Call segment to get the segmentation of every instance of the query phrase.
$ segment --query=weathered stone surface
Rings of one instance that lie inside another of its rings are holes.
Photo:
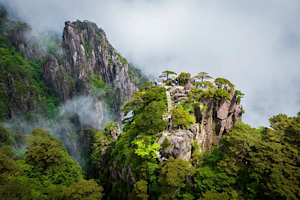
[[[233,120],[235,122],[242,121],[242,116],[243,106],[241,105],[237,105],[234,113]]]
[[[191,90],[193,86],[192,85],[189,81],[184,87],[184,90]]]
[[[217,111],[217,117],[220,119],[226,119],[228,115],[229,111],[229,108],[231,104],[230,100],[226,100],[228,99],[224,100],[221,100],[221,105]]]
[[[220,143],[220,138],[230,130],[236,122],[242,120],[242,106],[238,105],[237,104],[235,96],[235,91],[230,92],[230,99],[226,100],[227,99],[221,99],[221,100],[205,98],[206,99],[201,99],[201,105],[193,110],[195,110],[196,121],[202,125],[200,129],[202,140],[202,147],[204,151],[210,152],[211,146],[212,144],[216,145]],[[203,110],[204,106],[207,106],[206,110]]]
[[[176,100],[181,97],[187,97],[187,95],[183,93],[175,93],[177,94],[173,95],[173,100]]]
[[[109,170],[110,172],[110,178],[115,181],[118,180],[122,180],[127,183],[131,185],[133,185],[137,182],[135,178],[133,176],[132,171],[130,167],[125,167],[120,171],[117,170],[117,162],[115,161],[113,161],[113,165],[111,166]]]
[[[175,130],[171,130],[170,132],[166,133],[159,139],[158,144],[162,145],[163,142],[165,138],[167,139],[170,145],[170,146],[165,149],[160,149],[160,153],[163,157],[168,158],[171,156],[175,158],[179,158],[183,160],[188,161],[191,157],[191,142],[193,141],[194,135],[190,130],[184,130],[179,129]]]
[[[59,66],[57,61],[55,57],[51,55],[49,55],[42,64],[41,66],[42,72],[42,76],[43,78],[50,86],[56,93],[59,96],[64,100],[67,100],[70,94],[70,93],[66,78],[64,76],[62,71],[63,69]]]
[[[136,91],[137,87],[130,81],[128,73],[129,67],[128,63],[122,63],[120,55],[116,53],[113,47],[109,43],[103,30],[98,28],[96,24],[88,21],[81,22],[80,20],[75,22],[66,22],[63,34],[63,44],[66,48],[68,58],[66,62],[64,62],[64,67],[72,78],[73,77],[76,82],[77,91],[86,91],[86,86],[89,82],[91,77],[100,76],[101,79],[113,88],[113,99],[110,106],[115,112],[115,121],[121,122],[123,116],[121,110],[122,107],[126,101],[130,100],[132,93]]]

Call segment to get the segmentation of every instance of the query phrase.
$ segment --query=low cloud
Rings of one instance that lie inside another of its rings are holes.
[[[92,128],[98,130],[104,129],[104,127],[108,122],[113,121],[105,102],[100,101],[96,98],[89,95],[81,95],[73,98],[60,105],[60,110],[55,114],[53,118],[49,119],[39,113],[35,112],[28,113],[27,116],[29,119],[25,120],[23,115],[21,115],[13,119],[8,120],[0,123],[0,124],[9,129],[13,131],[19,131],[23,133],[27,136],[32,132],[32,129],[41,128],[45,130],[50,132],[54,136],[62,140],[64,144],[70,155],[78,160],[81,160],[79,152],[80,148],[77,147],[77,135],[79,134],[80,128]],[[20,149],[24,148],[25,144]],[[80,163],[83,164],[84,162]]]
[[[298,26],[298,20],[300,16],[300,2],[296,1],[249,0],[243,1],[224,0],[212,1],[203,1],[189,0],[185,1],[173,0],[150,1],[146,0],[113,0],[109,1],[93,0],[82,1],[76,0],[56,0],[48,1],[30,0],[26,1],[18,0],[1,0],[9,9],[10,17],[28,22],[33,28],[42,31],[53,31],[61,35],[65,21],[82,20],[86,19],[94,22],[105,31],[112,45],[133,64],[140,67],[144,73],[157,76],[165,69],[181,72],[190,72],[193,76],[204,70],[214,77],[223,77],[228,79],[236,85],[246,95],[242,102],[246,111],[243,121],[255,127],[259,125],[269,126],[268,119],[274,115],[284,113],[292,117],[300,110],[299,89],[300,56],[300,26]]]

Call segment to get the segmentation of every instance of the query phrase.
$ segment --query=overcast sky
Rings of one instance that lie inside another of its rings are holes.
[[[35,29],[56,31],[61,36],[65,21],[85,20],[86,19],[94,22],[105,31],[111,44],[125,57],[131,62],[140,67],[145,74],[158,76],[164,70],[171,70],[177,72],[189,72],[195,75],[199,72],[205,71],[215,78],[220,77],[226,78],[245,94],[242,104],[246,112],[242,121],[255,127],[259,125],[269,126],[268,119],[274,115],[281,113],[294,117],[300,109],[300,66],[300,1],[296,0],[273,1],[267,0],[216,0],[212,1],[190,0],[79,0],[0,0],[11,8],[10,13],[17,14],[19,18],[28,23]]]

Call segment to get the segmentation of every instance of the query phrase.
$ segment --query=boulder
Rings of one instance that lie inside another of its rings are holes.
[[[191,157],[191,148],[192,150],[191,144],[193,140],[194,136],[194,134],[189,130],[175,129],[177,130],[171,130],[167,135],[169,136],[163,136],[159,139],[158,144],[162,145],[163,142],[166,137],[170,145],[166,149],[162,149],[161,148],[160,153],[163,157],[168,158],[171,156],[175,158],[179,158],[183,160],[188,161]]]
[[[184,87],[184,90],[191,90],[193,86],[189,81]]]

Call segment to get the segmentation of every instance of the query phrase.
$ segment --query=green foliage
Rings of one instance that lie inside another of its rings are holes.
[[[192,194],[186,193],[184,194],[182,195],[184,196],[182,196],[184,200],[194,200],[195,198]]]
[[[118,123],[116,122],[109,122],[106,126],[105,124],[105,129],[109,131],[111,131],[115,129],[117,126],[118,128]]]
[[[103,43],[101,39],[98,39],[98,41],[101,47],[103,47]]]
[[[213,99],[213,98],[215,94],[215,90],[212,88],[208,89],[210,90],[204,92],[201,96],[201,97],[206,98],[208,98]]]
[[[216,165],[216,164],[224,159],[224,154],[221,150],[220,148],[216,148],[215,146],[212,146],[211,153],[206,157],[208,158],[206,158],[208,162],[212,165]]]
[[[0,52],[0,84],[4,86],[0,90],[0,101],[4,103],[0,105],[0,121],[8,117],[12,108],[19,108],[21,113],[24,113],[30,110],[36,110],[37,108],[41,110],[45,113],[51,112],[52,108],[47,107],[51,104],[48,104],[47,99],[55,99],[54,103],[58,103],[56,95],[47,85],[42,79],[41,76],[42,74],[40,64],[41,60],[39,58],[36,62],[28,61],[22,58],[21,54],[17,52],[15,48],[11,45],[9,40],[5,36],[0,36],[0,41],[1,45]],[[8,79],[13,80],[13,84],[8,84]],[[22,99],[26,99],[26,105],[25,107]],[[14,91],[14,96],[18,98],[13,98],[12,91]]]
[[[20,172],[20,168],[14,163],[13,159],[9,158],[12,156],[11,147],[6,147],[4,148],[0,148],[0,198],[3,199],[21,199],[26,197],[28,198],[32,198],[32,195],[31,188],[25,184],[21,181],[15,179],[14,177]]]
[[[8,145],[9,146],[13,144],[14,142],[14,138],[13,140],[11,131],[8,130],[4,127],[0,125],[0,147],[4,145]]]
[[[203,198],[198,199],[201,200],[221,200],[219,199],[225,200],[229,200],[231,199],[229,194],[227,192],[219,193],[215,193],[211,191],[207,191],[207,192],[203,194]]]
[[[244,95],[240,90],[236,90],[235,92],[236,98],[236,102],[241,102],[241,100],[244,96]]]
[[[113,58],[109,58],[108,63],[109,66],[113,66],[114,64],[113,60],[111,59]]]
[[[187,80],[191,79],[190,78],[190,74],[188,73],[182,72],[178,77],[179,81],[179,84],[183,86],[186,84]]]
[[[166,149],[166,148],[170,146],[170,144],[167,138],[164,138],[162,145],[162,148]]]
[[[186,111],[184,111],[183,107],[178,107],[171,110],[172,121],[171,119],[173,127],[174,125],[178,127],[178,128],[183,127],[187,127],[189,124],[187,119],[190,117],[188,112]]]
[[[151,86],[152,82],[147,82],[143,84],[141,88],[141,90],[144,90],[142,91],[146,90],[151,89]]]
[[[191,92],[194,94],[199,94],[199,95],[204,91],[202,89],[194,88],[192,88]]]
[[[200,84],[204,82],[204,80],[213,79],[213,77],[209,76],[207,72],[199,72],[201,73],[197,73],[199,74],[197,75],[193,78],[201,80],[200,83]]]
[[[161,197],[165,199],[174,198],[179,189],[184,187],[185,176],[189,173],[189,163],[180,159],[175,159],[172,157],[170,157],[163,166],[161,164],[161,169],[158,181],[162,186],[161,189],[161,193],[162,193]]]
[[[223,85],[228,84],[229,87],[234,87],[234,85],[228,80],[224,78],[217,78],[217,80],[216,78],[214,82],[220,89]]]
[[[102,80],[101,80],[100,76],[95,75],[95,77],[90,76],[90,80],[94,86],[98,89],[104,89],[106,85],[106,83]]]
[[[203,105],[202,110],[204,113],[207,109],[207,106],[205,105]]]
[[[197,166],[202,166],[197,169],[197,173],[195,179],[196,186],[195,187],[200,190],[204,193],[208,191],[212,191],[216,193],[219,193],[232,190],[230,187],[234,185],[236,182],[236,177],[232,176],[225,172],[222,172],[218,169],[217,164],[218,163],[224,159],[224,154],[220,149],[212,146],[212,150],[210,154],[206,156],[202,157],[202,164]]]
[[[167,109],[167,107],[165,103],[161,101],[159,102],[154,101],[145,107],[144,111],[136,116],[135,123],[135,127],[139,129],[141,133],[148,134],[155,134],[163,130],[164,130],[167,125],[166,121],[162,119],[162,116],[166,113]]]
[[[33,129],[32,133],[30,134],[33,135],[29,137],[23,142],[28,142],[27,145],[28,152],[26,155],[26,163],[30,164],[31,165],[36,165],[45,169],[49,167],[50,165],[54,165],[58,166],[62,164],[64,161],[63,152],[60,151],[64,148],[63,147],[62,142],[59,140],[51,136],[50,133],[41,129]]]
[[[136,182],[136,184],[134,186],[132,193],[128,194],[129,200],[148,200],[149,196],[148,194],[147,196],[147,185],[148,185],[147,181],[143,180]]]
[[[155,160],[153,159],[157,158],[156,151],[160,150],[161,148],[161,146],[159,144],[155,143],[151,145],[146,145],[144,142],[144,140],[136,140],[131,143],[134,144],[138,147],[135,149],[135,153],[142,158],[148,160]]]
[[[271,127],[274,129],[264,129],[263,133],[259,130],[253,128],[240,122],[236,123],[234,127],[230,131],[224,138],[226,146],[229,147],[224,160],[219,163],[220,169],[224,170],[229,173],[238,177],[238,184],[248,198],[276,198],[295,199],[299,198],[299,184],[297,184],[300,178],[299,171],[299,167],[297,163],[299,159],[299,147],[296,142],[299,142],[299,133],[298,135],[300,120],[299,116],[293,118],[289,118],[285,115],[281,114],[270,119]],[[246,161],[249,165],[244,165]]]
[[[224,99],[230,99],[230,96],[229,92],[223,89],[220,89],[216,90],[215,94],[215,98],[219,100]]]
[[[130,112],[133,111],[133,114],[136,115],[140,114],[145,108],[145,107],[153,101],[160,102],[164,102],[165,104],[167,103],[166,96],[166,91],[164,88],[160,87],[155,87],[157,88],[152,88],[142,92],[140,91],[133,93],[132,97],[132,101],[128,102],[124,107],[122,110],[123,111],[125,116]]]
[[[176,75],[178,74],[172,71],[166,70],[167,71],[163,71],[161,76],[160,77],[160,78],[165,77],[167,77],[167,81],[169,79],[169,75]]]
[[[236,183],[236,180],[234,176],[229,175],[225,172],[220,172],[218,168],[214,168],[207,166],[206,167],[198,168],[197,171],[197,177],[195,178],[196,186],[197,189],[205,191],[212,191],[218,193],[228,189],[227,187]]]
[[[20,176],[15,178],[18,180],[26,180],[26,184],[33,188],[36,192],[34,195],[39,198],[44,198],[50,189],[58,185],[66,187],[70,186],[73,182],[78,181],[82,178],[82,172],[78,164],[72,160],[62,145],[62,142],[52,136],[48,132],[41,129],[34,129],[30,137],[26,139],[28,153],[26,154],[25,161],[21,160],[17,163],[21,170]]]
[[[85,180],[83,179],[78,182],[74,182],[69,188],[69,189],[64,192],[63,193],[63,197],[64,195],[67,200],[101,200],[104,195],[102,192],[103,192],[103,187],[99,186],[93,179],[89,180]]]

